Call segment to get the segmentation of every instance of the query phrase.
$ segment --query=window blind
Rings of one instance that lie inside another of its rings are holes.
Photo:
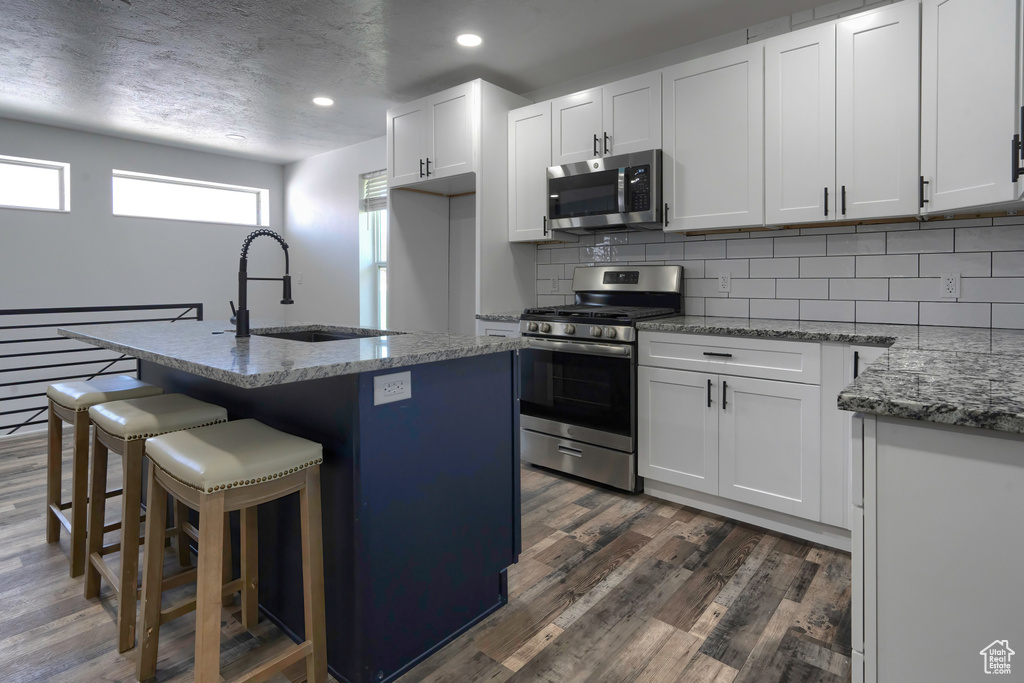
[[[361,198],[361,211],[368,212],[383,210],[387,208],[387,176],[386,169],[376,171],[360,175],[362,187]]]

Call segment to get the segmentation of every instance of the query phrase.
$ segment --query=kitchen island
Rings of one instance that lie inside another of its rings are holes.
[[[137,357],[141,379],[226,407],[231,419],[256,418],[272,427],[322,443],[325,452],[321,473],[329,669],[338,680],[359,683],[393,680],[508,600],[506,568],[517,560],[520,547],[518,420],[515,399],[515,353],[520,340],[426,333],[404,333],[292,323],[252,323],[253,337],[237,338],[227,321],[135,323],[61,329],[61,335]],[[302,589],[297,499],[295,495],[260,507],[260,603],[262,612],[294,637],[303,637]],[[379,378],[407,371],[408,398],[383,403]],[[260,335],[297,332],[307,335],[358,335],[364,338],[309,342]]]

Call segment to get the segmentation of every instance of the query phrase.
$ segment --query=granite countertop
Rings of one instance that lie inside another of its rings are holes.
[[[838,397],[838,408],[851,411],[1024,434],[1024,330],[871,324],[689,316],[680,316],[639,323],[638,329],[643,330],[785,339],[827,341],[889,346],[888,351],[865,368],[854,382],[842,390]]]
[[[515,350],[526,345],[522,339],[421,332],[407,333],[325,325],[262,320],[251,323],[252,337],[236,339],[233,325],[226,321],[127,323],[61,328],[59,334],[134,357],[244,388],[253,388],[427,363]],[[313,343],[257,336],[260,332],[280,332],[301,330],[343,333],[375,334],[367,338]]]
[[[476,319],[480,320],[496,322],[519,322],[522,311],[520,310],[505,312],[481,314],[476,314]]]

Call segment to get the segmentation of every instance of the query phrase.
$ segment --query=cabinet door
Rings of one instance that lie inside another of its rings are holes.
[[[1010,146],[1019,116],[1016,99],[1017,79],[1017,0],[924,0],[922,7],[921,153],[922,173],[927,181],[925,213],[943,211],[1013,200],[1018,194],[1010,173]]]
[[[765,221],[774,225],[835,220],[839,206],[835,182],[835,136],[836,114],[835,89],[835,25],[830,23],[768,39],[765,44]]]
[[[425,177],[424,166],[425,156],[425,135],[428,113],[426,100],[419,100],[387,110],[387,142],[388,186],[396,186],[416,182]]]
[[[546,225],[547,205],[546,170],[551,164],[551,102],[543,102],[511,111],[508,116],[509,170],[508,180],[509,242],[551,240],[551,234]]]
[[[737,377],[722,377],[718,406],[720,431],[719,439],[720,496],[813,520],[820,520],[820,390],[819,386]]]
[[[906,2],[837,23],[836,93],[837,129],[836,150],[836,173],[840,196],[836,205],[840,220],[917,214],[919,206],[919,101],[917,88],[919,81],[919,6],[915,3]]]
[[[717,376],[707,374],[647,367],[640,367],[638,371],[638,472],[644,477],[712,494],[718,494],[718,441]],[[708,408],[709,396],[713,400]]]
[[[1017,102],[1019,109],[1019,120],[1017,128],[1017,132],[1021,136],[1022,142],[1021,152],[1019,158],[1020,166],[1024,168],[1024,40],[1018,46],[1018,69],[1019,78],[1017,96]],[[1019,21],[1018,35],[1024,36],[1024,3],[1018,9]],[[1018,179],[1017,186],[1018,199],[1024,200],[1024,174]]]
[[[428,99],[429,117],[427,152],[426,156],[429,161],[428,176],[440,178],[474,171],[473,158],[474,96],[473,83],[469,83],[435,94]]]
[[[603,154],[622,154],[661,148],[662,144],[662,109],[661,72],[657,72],[623,80],[603,87],[603,128],[600,148]]]
[[[584,161],[600,156],[603,142],[599,137],[602,131],[602,90],[598,88],[555,99],[551,102],[552,110],[551,146],[552,165],[560,165]]]
[[[755,44],[733,49],[663,70],[664,102],[663,122],[664,140],[664,199],[669,205],[669,219],[666,231],[690,230],[759,225],[763,223],[763,45]]]

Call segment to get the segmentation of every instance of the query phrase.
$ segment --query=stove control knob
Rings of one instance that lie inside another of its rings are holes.
[[[564,331],[566,335],[571,335],[575,334],[576,330],[575,326],[572,324],[566,324],[564,327]]]
[[[604,327],[604,336],[611,339],[615,338],[617,334],[615,328],[611,327]]]
[[[549,333],[551,330],[551,325],[548,323],[541,323],[540,327],[540,331],[543,333]]]
[[[602,337],[602,328],[597,326],[593,326],[590,330],[590,334],[594,337]]]
[[[534,332],[538,331],[538,327],[539,327],[537,322],[529,322],[528,325],[528,331],[530,332]]]

